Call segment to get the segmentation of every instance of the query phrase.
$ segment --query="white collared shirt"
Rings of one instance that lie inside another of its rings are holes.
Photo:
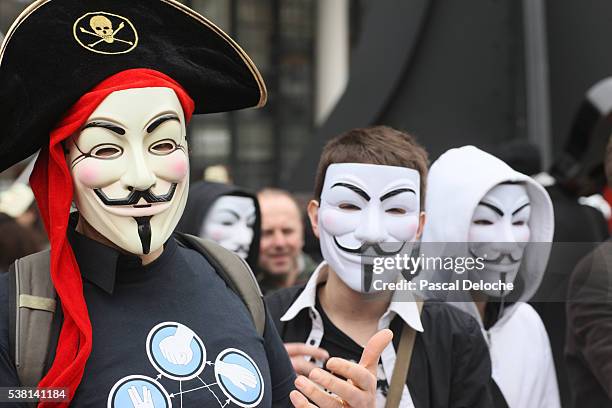
[[[302,309],[308,309],[312,325],[311,331],[305,343],[315,347],[320,346],[324,334],[323,321],[319,311],[315,308],[316,303],[317,285],[327,280],[328,272],[327,264],[324,260],[312,274],[302,292],[280,319],[282,321],[291,321]],[[423,333],[423,329],[417,304],[413,301],[398,301],[394,295],[386,311],[379,320],[378,330],[387,329],[393,319],[397,314],[407,324],[416,331]],[[388,385],[390,385],[396,358],[396,352],[391,342],[383,351],[381,355],[382,367]],[[408,389],[405,385],[399,407],[404,408],[415,408]],[[322,366],[323,361],[317,361],[318,366]],[[310,360],[310,356],[305,358]]]

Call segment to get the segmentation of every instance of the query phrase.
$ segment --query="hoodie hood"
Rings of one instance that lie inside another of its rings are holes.
[[[192,184],[189,191],[186,207],[184,211],[181,219],[177,227],[177,231],[197,236],[200,236],[202,226],[205,219],[214,202],[225,195],[253,198],[255,207],[255,222],[253,226],[254,233],[246,261],[253,271],[257,267],[258,259],[261,228],[261,215],[258,200],[254,194],[237,186],[226,184],[203,181],[200,181]]]
[[[459,148],[451,149],[439,157],[430,168],[427,185],[426,206],[427,221],[423,232],[422,245],[423,253],[427,256],[466,256],[468,235],[474,211],[482,198],[496,185],[506,182],[519,182],[524,184],[531,203],[530,230],[530,244],[526,246],[516,280],[515,290],[521,292],[512,294],[513,299],[522,302],[528,301],[538,289],[547,265],[554,228],[554,215],[551,201],[545,189],[531,178],[514,170],[501,160],[473,146],[466,146]],[[447,300],[455,302],[454,305],[470,313],[480,321],[480,317],[468,292],[451,292]],[[437,282],[448,282],[457,277],[452,271],[427,271],[422,278]],[[449,242],[461,243],[452,245],[430,244]],[[507,308],[507,312],[515,308]]]

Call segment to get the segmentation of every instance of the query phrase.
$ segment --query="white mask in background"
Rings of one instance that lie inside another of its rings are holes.
[[[81,131],[67,140],[67,160],[74,183],[74,201],[81,216],[100,234],[125,251],[138,255],[146,254],[159,249],[170,236],[182,215],[187,200],[189,166],[184,115],[180,102],[172,89],[158,87],[130,89],[113,92],[98,106],[85,123]]]
[[[474,281],[482,281],[490,283],[495,283],[503,281],[507,283],[514,282],[520,267],[523,254],[526,246],[530,239],[530,233],[529,222],[531,210],[529,197],[525,186],[521,184],[500,184],[492,188],[481,200],[474,211],[468,234],[468,246],[471,256],[485,258],[485,268],[481,271],[471,270],[470,278]],[[509,292],[490,291],[482,291],[490,296],[497,297],[505,296]]]
[[[350,163],[330,164],[326,172],[318,216],[319,235],[321,250],[324,258],[343,282],[353,290],[363,293],[375,291],[371,285],[372,275],[367,266],[362,274],[362,254],[364,254],[364,263],[371,265],[375,256],[386,255],[390,256],[396,253],[411,253],[412,245],[406,243],[415,241],[419,224],[420,204],[420,177],[417,170],[392,166]],[[375,275],[374,279],[386,282],[396,282],[400,270],[379,275]],[[383,244],[382,246],[369,244]]]
[[[201,230],[200,236],[210,239],[218,243],[225,248],[237,254],[244,259],[247,258],[254,235],[254,226],[256,214],[255,204],[253,198],[239,196],[225,195],[217,199],[213,204],[204,220]]]

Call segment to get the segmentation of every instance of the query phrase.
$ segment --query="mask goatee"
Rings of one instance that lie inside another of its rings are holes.
[[[151,216],[146,216],[144,217],[135,217],[138,227],[138,234],[141,241],[143,251],[144,255],[149,254],[150,250],[151,238],[151,227],[150,222]]]

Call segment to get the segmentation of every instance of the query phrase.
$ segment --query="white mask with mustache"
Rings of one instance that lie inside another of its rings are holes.
[[[481,199],[474,212],[468,233],[468,247],[471,256],[484,258],[485,269],[479,271],[475,269],[470,271],[470,280],[475,281],[483,281],[489,283],[514,282],[518,273],[525,248],[530,239],[530,232],[529,221],[531,212],[530,201],[525,185],[519,184],[499,184],[493,188]],[[507,294],[507,292],[485,290],[482,292],[493,297],[500,297]]]
[[[365,254],[374,256],[383,251],[390,255],[397,253],[411,253],[412,245],[405,245],[414,241],[419,227],[420,199],[420,177],[418,171],[409,168],[357,163],[342,163],[331,165],[327,168],[318,213],[318,222],[321,251],[325,260],[345,284],[355,291],[363,293],[373,292],[371,271],[362,272],[362,259],[361,252],[365,249]],[[373,279],[388,282],[396,282],[400,270],[395,270],[379,275],[374,275]],[[363,262],[370,265],[374,259],[366,257]]]
[[[213,240],[225,248],[236,253],[244,259],[248,256],[250,246],[254,236],[254,227],[256,212],[255,204],[253,198],[240,196],[225,195],[216,200],[209,211],[202,226],[200,235]]]
[[[81,131],[69,138],[66,144],[68,165],[73,179],[75,204],[80,214],[96,231],[123,250],[136,255],[143,255],[159,249],[170,236],[182,215],[187,200],[189,166],[184,115],[181,104],[173,90],[169,88],[156,87],[131,89],[113,92],[98,106],[85,123]]]

